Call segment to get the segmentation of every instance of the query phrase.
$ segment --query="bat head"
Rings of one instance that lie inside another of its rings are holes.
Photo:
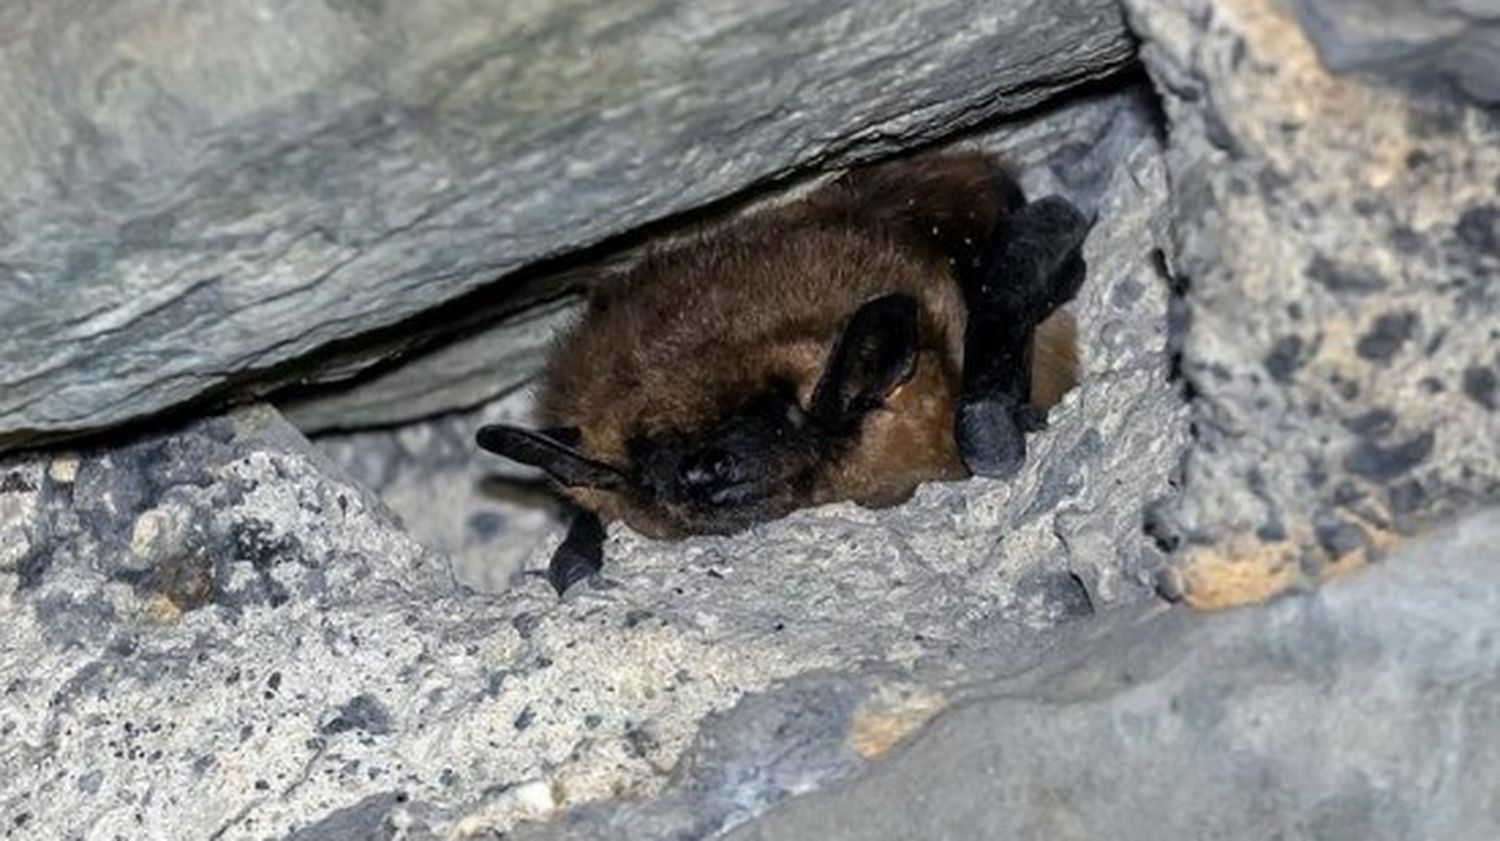
[[[829,352],[813,387],[776,377],[717,417],[691,429],[669,429],[630,438],[623,463],[595,459],[580,446],[585,436],[576,428],[530,430],[508,425],[489,425],[478,431],[477,441],[482,448],[543,470],[577,500],[650,536],[669,537],[706,533],[731,533],[818,501],[828,467],[857,446],[867,416],[883,407],[891,394],[917,372],[919,341],[919,303],[907,294],[889,294],[867,301],[848,319]]]

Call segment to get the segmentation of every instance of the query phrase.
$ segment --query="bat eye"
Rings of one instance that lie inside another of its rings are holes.
[[[799,429],[804,423],[806,414],[798,396],[799,392],[796,384],[791,377],[776,377],[769,382],[765,395],[765,402],[761,405],[768,421],[777,422],[776,413],[781,413],[779,421]]]
[[[794,400],[787,402],[784,409],[784,418],[786,423],[791,429],[796,430],[800,429],[804,426],[806,419],[806,415],[802,407]],[[784,435],[786,429],[778,428],[778,435]]]

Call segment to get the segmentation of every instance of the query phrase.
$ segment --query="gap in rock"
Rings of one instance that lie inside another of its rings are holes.
[[[562,535],[555,502],[535,473],[479,451],[472,442],[477,427],[497,421],[529,422],[532,399],[530,379],[543,362],[550,338],[577,314],[581,298],[573,294],[627,266],[640,251],[704,229],[758,207],[788,199],[822,182],[826,172],[807,172],[798,178],[758,185],[723,202],[642,228],[585,252],[566,256],[522,273],[533,305],[500,304],[505,295],[492,291],[440,308],[398,333],[435,335],[445,318],[458,318],[462,329],[357,375],[351,387],[307,389],[279,394],[278,405],[355,479],[371,487],[399,514],[415,538],[451,557],[458,580],[479,592],[502,592],[521,568],[542,566]],[[976,144],[1016,162],[1030,194],[1063,193],[1086,207],[1104,200],[1114,173],[1144,140],[1160,149],[1165,137],[1164,116],[1144,75],[1137,66],[1104,82],[1091,84],[1031,112],[944,138],[934,146]],[[1161,337],[1165,359],[1180,347],[1183,288],[1166,267],[1163,241],[1139,244],[1154,277],[1124,284],[1123,297],[1143,283],[1157,283],[1169,290],[1163,312],[1142,307],[1106,316],[1135,322],[1110,326],[1109,333]],[[539,310],[541,330],[524,336],[525,321]],[[451,373],[455,382],[447,389],[433,382]],[[1178,377],[1181,372],[1163,365],[1162,378]],[[515,289],[509,277],[490,288]],[[1178,382],[1184,397],[1192,396],[1189,385]],[[1106,282],[1092,271],[1090,284]],[[460,402],[445,411],[442,400]],[[425,416],[394,421],[414,412]],[[1073,411],[1091,411],[1075,403]]]

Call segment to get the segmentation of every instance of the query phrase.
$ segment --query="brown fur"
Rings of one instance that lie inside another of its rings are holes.
[[[546,425],[578,427],[581,451],[598,460],[628,469],[627,442],[638,435],[702,428],[778,377],[793,383],[805,407],[839,332],[854,311],[871,298],[894,292],[908,293],[921,304],[921,343],[916,374],[863,422],[856,445],[835,462],[824,465],[812,487],[784,501],[784,509],[847,499],[876,507],[901,502],[923,481],[965,477],[953,433],[961,376],[966,311],[953,264],[975,258],[1010,198],[997,191],[990,162],[978,152],[923,156],[853,173],[794,203],[753,214],[712,233],[646,257],[626,279],[598,293],[578,327],[560,344],[544,375],[539,411]],[[1077,355],[1071,318],[1060,311],[1041,326],[1035,337],[1032,400],[1045,409],[1076,383]],[[683,531],[671,518],[627,501],[623,495],[596,489],[571,489],[578,503],[653,536],[676,536]]]

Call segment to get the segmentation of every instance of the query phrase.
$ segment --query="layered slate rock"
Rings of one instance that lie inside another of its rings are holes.
[[[804,166],[884,153],[1038,103],[1059,90],[1117,69],[1132,52],[1117,6],[1109,0],[1017,0],[999,4],[950,0],[921,6],[777,3],[428,3],[127,0],[79,14],[52,3],[8,4],[0,17],[0,328],[0,448],[51,434],[111,425],[201,396],[224,397],[319,375],[296,361],[321,348],[329,377],[467,324],[477,311],[503,310],[514,286],[503,281],[416,327],[398,325],[516,269],[692,208]],[[342,341],[380,329],[380,346]]]
[[[1180,504],[1163,508],[1151,527],[1167,543],[1188,542],[1182,588],[1198,604],[1215,605],[1258,598],[1333,565],[1356,563],[1416,530],[1481,502],[1500,499],[1500,418],[1495,397],[1500,343],[1500,120],[1449,92],[1410,97],[1404,89],[1328,72],[1290,10],[1272,0],[1143,2],[1127,3],[1172,128],[1168,152],[1175,220],[1171,267],[1186,295],[1182,368],[1195,392],[1194,435]]]
[[[572,325],[582,311],[580,296],[565,294],[557,299],[522,308],[519,312],[477,326],[445,341],[435,341],[360,372],[336,387],[288,388],[273,395],[272,399],[298,429],[310,434],[375,427],[410,426],[423,419],[480,406],[527,383],[542,366],[558,334]]]
[[[657,544],[618,528],[609,535],[607,576],[559,601],[542,578],[521,573],[504,593],[478,593],[455,580],[447,558],[416,543],[394,515],[269,408],[248,410],[98,449],[16,456],[0,461],[0,624],[0,810],[40,835],[136,835],[144,825],[167,837],[322,838],[402,830],[415,837],[508,831],[526,818],[554,816],[579,829],[617,826],[613,801],[663,800],[639,825],[706,834],[748,820],[789,795],[854,774],[947,705],[959,683],[1033,668],[1064,629],[1110,608],[1148,600],[1160,554],[1139,526],[1141,501],[1166,494],[1186,436],[1186,412],[1169,378],[1164,324],[1169,292],[1152,259],[1166,221],[1164,168],[1147,113],[1130,97],[1109,97],[1003,132],[1003,146],[1031,159],[1033,190],[1065,190],[1101,214],[1086,251],[1093,271],[1077,310],[1088,350],[1086,383],[1054,411],[1026,469],[1013,483],[977,481],[925,487],[909,505],[877,513],[846,504],[807,511],[738,536]],[[446,446],[423,426],[408,433],[409,452]],[[347,437],[327,451],[359,455],[359,439]],[[552,544],[544,542],[525,565],[541,569]],[[1105,167],[1087,151],[1114,156]]]
[[[798,800],[727,837],[739,841],[943,838],[1113,838],[1117,839],[1289,837],[1384,839],[1497,837],[1500,819],[1494,808],[1495,779],[1500,778],[1500,558],[1500,511],[1490,510],[1405,549],[1388,564],[1257,609],[1206,616],[1179,611],[1155,619],[1118,621],[1038,673],[976,689],[979,695],[950,709],[887,761],[856,782]]]

